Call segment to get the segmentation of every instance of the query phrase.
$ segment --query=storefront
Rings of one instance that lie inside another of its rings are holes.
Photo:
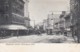
[[[1,25],[0,28],[0,36],[15,36],[26,35],[28,30],[25,26],[19,25]]]

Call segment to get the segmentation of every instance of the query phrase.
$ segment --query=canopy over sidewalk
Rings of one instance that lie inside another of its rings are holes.
[[[2,25],[1,24],[0,29],[9,30],[28,30],[28,28],[22,25]]]

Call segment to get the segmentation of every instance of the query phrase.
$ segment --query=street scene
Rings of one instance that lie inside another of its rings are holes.
[[[78,0],[0,0],[0,43],[80,43],[80,14],[79,16],[80,12],[80,1]]]
[[[53,35],[41,34],[40,36],[36,35],[23,36],[15,37],[11,37],[6,39],[2,39],[1,38],[0,43],[6,43],[4,42],[9,43],[75,43],[74,39],[70,37],[68,37],[61,35]]]

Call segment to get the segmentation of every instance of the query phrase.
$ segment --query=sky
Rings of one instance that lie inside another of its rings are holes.
[[[61,12],[62,11],[69,11],[69,0],[29,0],[29,12],[31,21],[31,25],[34,25],[34,22],[33,22],[35,19],[35,24],[37,24],[41,22],[42,22],[42,20],[47,18],[48,14],[52,13],[52,10],[54,14],[57,14]]]

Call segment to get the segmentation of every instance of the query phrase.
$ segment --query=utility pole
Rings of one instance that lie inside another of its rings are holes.
[[[35,20],[33,20],[34,24],[34,29],[35,27]]]
[[[49,34],[49,15],[48,13],[47,22],[47,34]]]

